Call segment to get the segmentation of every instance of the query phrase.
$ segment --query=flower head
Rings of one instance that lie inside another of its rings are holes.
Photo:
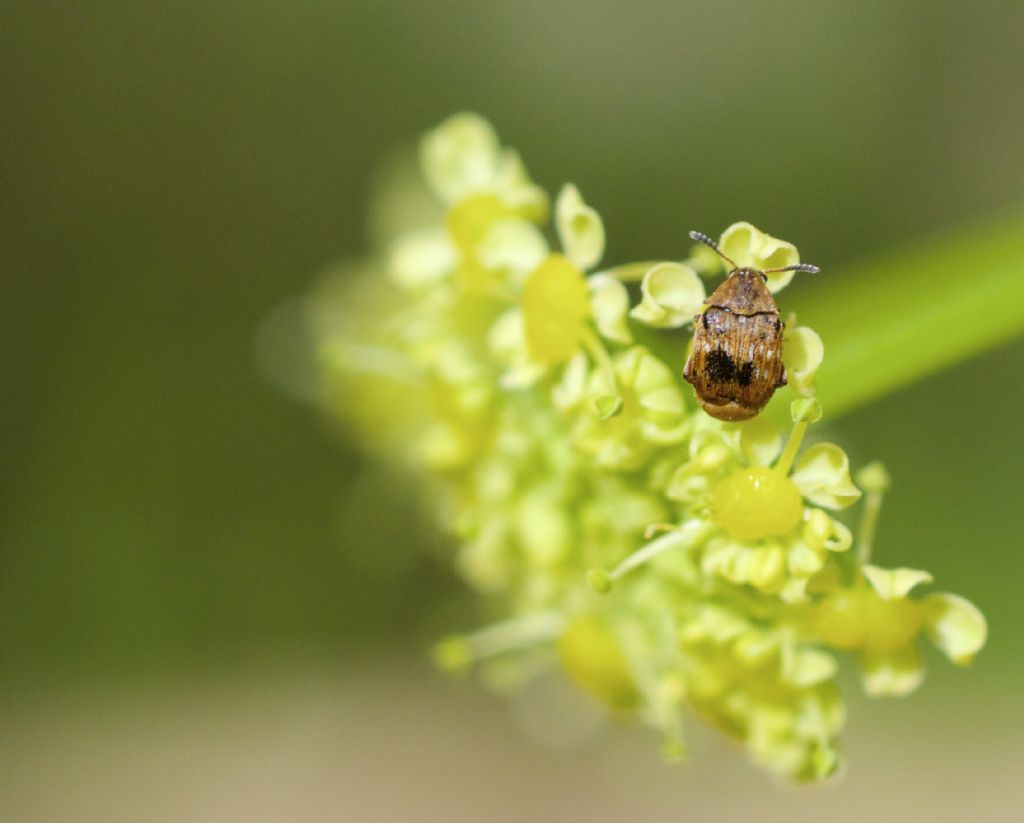
[[[792,429],[786,439],[766,414],[743,423],[724,423],[701,412],[682,388],[682,350],[670,364],[662,353],[664,331],[689,325],[707,295],[702,278],[722,268],[701,246],[689,259],[599,268],[604,254],[604,223],[573,185],[564,186],[555,201],[553,231],[544,232],[548,199],[484,119],[463,113],[427,134],[420,150],[424,176],[445,210],[440,222],[397,237],[383,256],[391,282],[372,274],[349,279],[347,290],[326,281],[311,315],[321,351],[327,410],[346,419],[381,454],[406,462],[422,480],[442,527],[452,536],[454,566],[500,616],[495,624],[442,640],[434,654],[442,667],[462,671],[478,666],[504,689],[556,663],[587,694],[618,712],[631,712],[661,733],[669,757],[684,752],[683,707],[688,706],[725,733],[742,741],[755,762],[797,780],[816,780],[836,770],[844,708],[836,677],[842,656],[854,656],[870,695],[905,693],[921,682],[918,636],[924,634],[955,663],[966,664],[985,642],[985,619],[970,603],[952,594],[911,595],[929,576],[907,569],[885,570],[869,563],[886,475],[876,464],[852,479],[847,453],[834,442],[803,443],[810,427],[822,417],[813,382],[824,355],[822,340],[807,326],[787,329],[783,356],[790,380]],[[765,269],[798,263],[796,247],[738,222],[721,234],[720,246],[737,264]],[[793,272],[769,274],[772,291],[785,287]],[[856,531],[844,522],[844,510],[862,509]]]

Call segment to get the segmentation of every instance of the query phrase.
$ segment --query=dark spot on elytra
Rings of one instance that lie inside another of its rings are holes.
[[[752,382],[754,367],[752,362],[748,361],[736,370],[736,381],[742,386],[748,386]]]
[[[710,352],[707,356],[705,370],[707,378],[712,382],[721,383],[731,382],[734,378],[736,373],[735,363],[726,351],[716,349]]]

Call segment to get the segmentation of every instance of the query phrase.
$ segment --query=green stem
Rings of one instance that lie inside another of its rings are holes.
[[[641,281],[645,273],[651,268],[663,261],[638,261],[619,265],[603,270],[598,273],[610,276],[624,283],[637,283]]]
[[[561,632],[564,624],[563,618],[555,613],[540,613],[527,615],[491,625],[465,636],[464,640],[474,660],[493,656],[537,643],[552,640]]]
[[[615,581],[634,569],[646,564],[659,555],[670,550],[680,548],[688,548],[697,544],[712,528],[706,521],[694,520],[685,524],[680,528],[667,533],[650,542],[621,561],[608,575],[609,581]]]
[[[583,333],[582,342],[585,349],[602,371],[607,382],[609,392],[618,393],[618,381],[612,359],[600,338],[592,329],[586,328]]]
[[[861,565],[868,563],[870,560],[883,497],[882,493],[876,491],[868,493],[864,501],[858,532],[857,555]]]
[[[795,424],[791,432],[784,450],[774,467],[784,475],[788,475],[804,438],[809,422],[804,420]]]
[[[818,396],[830,415],[846,412],[940,370],[1024,334],[1024,215],[979,227],[943,234],[909,249],[833,271],[825,267],[820,278],[807,278],[795,291],[780,294],[779,305],[786,311],[795,310],[801,320],[822,334],[826,356],[817,376]]]

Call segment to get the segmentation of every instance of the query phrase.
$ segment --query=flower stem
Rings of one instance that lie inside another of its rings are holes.
[[[609,581],[615,581],[632,570],[649,562],[657,556],[671,549],[691,547],[701,540],[712,527],[704,520],[692,520],[677,529],[662,535],[628,556],[615,567],[608,575]]]
[[[551,611],[523,616],[488,626],[463,637],[474,660],[493,656],[537,643],[554,639],[562,630],[564,623],[563,617]]]
[[[801,445],[809,424],[808,420],[802,420],[794,425],[782,454],[774,467],[784,475],[788,475]]]
[[[358,343],[339,338],[325,342],[320,348],[320,358],[323,363],[352,373],[373,375],[385,379],[414,382],[422,379],[422,374],[413,361],[402,353],[395,350],[370,344]]]
[[[608,384],[608,390],[612,393],[618,393],[618,381],[613,362],[607,350],[597,334],[587,327],[583,333],[582,342],[585,349],[601,370]]]
[[[865,499],[858,531],[857,554],[859,560],[862,565],[869,562],[873,548],[874,539],[881,507],[883,494],[879,491],[872,491],[867,494]]]
[[[642,280],[645,273],[651,268],[663,261],[640,261],[638,262],[628,263],[602,270],[600,274],[608,275],[624,283],[638,283]]]

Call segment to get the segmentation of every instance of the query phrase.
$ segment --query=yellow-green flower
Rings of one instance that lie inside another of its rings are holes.
[[[575,186],[566,184],[556,200],[556,230],[562,251],[544,251],[529,258],[530,268],[523,270],[515,285],[519,300],[503,313],[493,328],[490,339],[491,350],[507,367],[501,383],[510,388],[532,385],[554,368],[561,367],[582,353],[607,367],[609,357],[604,340],[616,346],[633,341],[626,322],[629,305],[628,293],[623,283],[607,273],[585,274],[600,261],[604,247],[604,228],[599,214],[584,202]]]
[[[710,604],[700,608],[681,634],[682,645],[694,668],[689,682],[690,698],[696,709],[727,734],[745,740],[753,758],[773,771],[798,779],[817,779],[831,774],[838,764],[834,741],[846,718],[840,694],[832,681],[838,668],[833,655],[799,643],[786,627],[766,627],[738,611]]]
[[[646,271],[641,282],[641,301],[630,313],[633,318],[655,328],[677,328],[692,322],[694,315],[701,310],[706,294],[703,284],[697,274],[690,266],[681,263],[666,262],[657,264]]]
[[[544,221],[547,211],[547,197],[529,178],[518,155],[514,150],[502,147],[495,131],[486,119],[474,113],[460,113],[452,116],[424,136],[421,145],[421,162],[425,178],[433,190],[444,203],[453,205],[475,196],[492,194],[511,211],[538,222]]]
[[[866,692],[874,696],[906,694],[916,689],[924,678],[924,667],[916,639],[922,632],[954,663],[965,666],[983,646],[987,635],[986,621],[978,609],[964,598],[946,593],[936,593],[919,600],[909,597],[914,588],[933,580],[927,572],[904,568],[886,569],[866,564],[855,583],[834,591],[817,604],[814,614],[815,629],[824,641],[839,649],[856,652],[862,681]]]
[[[752,267],[763,271],[774,268],[783,268],[799,262],[799,254],[795,246],[791,243],[774,238],[746,222],[738,222],[727,228],[720,238],[719,245],[725,255],[731,259],[740,267]],[[791,282],[794,275],[793,270],[767,273],[769,291],[777,293]]]
[[[516,152],[502,147],[490,123],[477,115],[465,113],[451,117],[425,136],[421,144],[421,158],[426,180],[447,208],[444,232],[424,231],[402,239],[401,254],[392,261],[403,283],[439,280],[446,271],[456,275],[463,290],[487,294],[500,293],[521,280],[547,252],[546,241],[536,225],[546,218],[548,207],[547,194],[530,180]],[[419,278],[412,274],[419,266],[424,274]]]
[[[635,346],[618,354],[612,359],[610,369],[593,368],[582,382],[577,397],[582,404],[574,428],[574,440],[580,451],[592,456],[595,465],[614,470],[634,470],[643,466],[654,453],[666,446],[683,442],[687,433],[686,410],[683,393],[670,369],[643,347]]]
[[[600,262],[604,249],[604,228],[600,217],[596,211],[585,204],[576,187],[570,184],[562,188],[556,203],[556,228],[564,253],[549,254],[527,276],[523,285],[522,308],[526,348],[532,358],[543,364],[563,364],[580,350],[587,338],[589,322],[593,315],[588,285],[584,272]],[[601,284],[598,293],[602,295],[603,324],[608,325],[608,303],[614,299],[608,292],[609,284]]]
[[[713,526],[699,550],[702,571],[738,585],[748,585],[791,602],[807,600],[807,585],[825,567],[831,553],[844,552],[853,544],[849,530],[825,510],[840,510],[855,503],[861,494],[851,481],[848,458],[840,447],[829,443],[816,443],[794,458],[809,420],[798,419],[786,450],[773,424],[760,418],[742,426],[707,426],[690,438],[690,457],[675,470],[664,494],[684,505],[688,520],[704,520]],[[813,407],[799,406],[814,413]]]

